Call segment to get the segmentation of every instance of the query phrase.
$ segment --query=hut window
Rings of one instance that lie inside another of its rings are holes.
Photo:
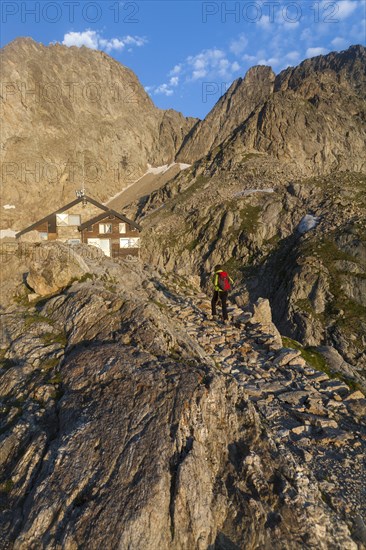
[[[68,214],[60,213],[62,214],[56,214],[56,222],[57,226],[67,226],[68,224]]]
[[[76,226],[80,225],[81,222],[80,215],[69,215],[68,218],[68,225],[75,226]]]
[[[60,214],[56,214],[56,222],[57,226],[76,226],[80,225],[81,221],[80,219],[80,215],[70,215],[62,213]]]
[[[119,233],[124,234],[126,233],[126,223],[119,223]]]
[[[39,232],[39,236],[40,240],[48,240],[48,232]]]
[[[140,244],[140,238],[120,238],[120,248],[139,248]]]
[[[99,233],[104,234],[108,233],[112,233],[112,224],[99,224]]]

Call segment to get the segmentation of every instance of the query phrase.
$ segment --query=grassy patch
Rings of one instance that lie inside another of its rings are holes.
[[[324,372],[331,377],[332,373],[326,360],[323,355],[312,347],[305,348],[298,342],[290,338],[286,337],[282,337],[282,341],[284,346],[290,348],[299,350],[301,352],[301,356],[304,358],[307,363],[317,370]]]
[[[277,246],[280,241],[281,240],[279,235],[277,234],[264,241],[264,243],[269,245],[272,247],[277,247]]]
[[[240,216],[241,220],[240,230],[250,234],[254,233],[257,228],[259,220],[259,215],[261,211],[261,206],[255,206],[247,204],[240,212]]]
[[[173,202],[175,204],[184,202],[187,200],[206,183],[209,182],[210,178],[200,175],[186,189],[182,190],[179,194],[174,197]]]
[[[46,333],[42,335],[42,339],[46,345],[55,344],[53,343],[58,343],[65,347],[67,343],[67,338],[64,332],[62,332],[57,334],[51,333]]]
[[[315,313],[312,307],[310,300],[307,298],[303,299],[301,299],[297,301],[295,305],[302,311],[304,311],[308,313],[313,316],[314,316],[314,312]]]
[[[345,335],[355,334],[357,338],[355,344],[362,349],[362,334],[366,325],[366,308],[348,297],[346,295],[342,289],[342,277],[345,274],[335,269],[334,265],[334,261],[339,260],[345,260],[355,263],[355,258],[349,254],[339,249],[333,239],[325,238],[320,240],[316,240],[305,244],[301,247],[301,254],[305,256],[311,255],[318,256],[329,271],[329,289],[333,297],[326,305],[325,316],[328,321],[337,315],[337,325]],[[340,311],[344,312],[343,316],[338,316]],[[310,311],[304,307],[304,311]],[[360,278],[364,278],[363,273]],[[354,273],[351,277],[355,277]],[[327,321],[322,318],[323,321]]]
[[[2,493],[9,494],[13,488],[14,486],[14,482],[10,479],[9,479],[4,482],[0,484],[0,492]]]
[[[256,153],[252,152],[251,153],[247,153],[243,155],[242,159],[242,163],[245,163],[252,159],[257,158],[263,157],[264,155],[260,153]]]
[[[53,377],[48,380],[47,383],[53,385],[57,385],[62,383],[62,380],[61,373],[56,373]]]
[[[339,249],[333,239],[327,238],[322,239],[308,242],[301,247],[301,252],[306,256],[312,255],[319,256],[325,265],[330,267],[331,263],[337,260],[343,260],[355,262],[355,258],[351,255]]]
[[[48,371],[54,368],[59,365],[60,359],[58,358],[50,358],[45,361],[40,365],[42,370]]]
[[[231,277],[235,280],[237,284],[241,281],[247,280],[256,276],[258,271],[258,266],[254,264],[255,256],[251,256],[246,258],[246,264],[243,259],[234,257],[229,258],[226,262],[222,264],[224,270],[228,272]]]
[[[199,240],[196,238],[188,243],[185,247],[189,252],[192,252],[198,245],[199,244]]]
[[[34,324],[36,324],[45,323],[52,326],[54,324],[53,320],[47,317],[34,313],[35,314],[30,314],[25,316],[24,326],[27,330],[29,328]]]
[[[33,306],[33,304],[31,304],[28,298],[28,296],[30,293],[30,291],[28,291],[21,293],[17,294],[13,297],[13,301],[17,304],[24,307],[28,307],[28,308]]]
[[[89,280],[93,280],[94,276],[94,275],[90,273],[86,273],[83,275],[78,279],[75,280],[77,280],[81,283],[85,282]]]
[[[358,390],[363,392],[362,386],[361,386],[354,380],[349,378],[338,372],[332,371],[328,363],[323,355],[313,347],[304,348],[299,342],[287,337],[282,337],[283,346],[290,348],[300,350],[301,355],[310,366],[319,371],[323,372],[328,375],[330,379],[337,379],[347,384],[351,391],[355,391]]]
[[[222,266],[225,271],[227,271],[232,278],[236,277],[240,275],[244,267],[242,261],[239,260],[234,257],[231,257],[230,259],[225,262]]]
[[[161,310],[164,310],[168,309],[168,306],[165,304],[155,299],[150,299],[149,301],[155,305]]]
[[[166,233],[155,238],[155,242],[157,241],[160,246],[162,250],[166,249],[175,249],[176,251],[180,251],[184,250],[185,246],[185,239],[189,232],[185,224],[182,228],[181,224],[179,228],[171,229]]]

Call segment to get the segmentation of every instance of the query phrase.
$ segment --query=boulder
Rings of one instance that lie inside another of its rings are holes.
[[[300,356],[302,354],[299,350],[283,348],[274,359],[273,364],[276,365],[281,366],[279,367],[285,366],[291,362],[292,366],[293,364],[293,360]]]
[[[282,341],[281,336],[276,326],[272,321],[272,314],[270,304],[268,299],[258,298],[256,302],[250,306],[252,313],[252,317],[248,320],[252,324],[259,324],[261,328],[268,336],[268,344],[270,348],[275,349],[280,349],[282,346]]]
[[[65,287],[73,281],[78,279],[88,273],[88,266],[82,256],[73,250],[71,246],[61,243],[47,243],[36,248],[34,257],[31,262],[29,268],[29,272],[27,276],[27,284],[33,289],[35,293],[41,296],[45,296],[56,292]]]

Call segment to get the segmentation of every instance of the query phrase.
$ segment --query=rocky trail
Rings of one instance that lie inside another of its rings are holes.
[[[137,263],[115,262],[97,250],[92,254],[81,246],[71,254],[67,245],[42,245],[42,253],[21,260],[28,264],[27,280],[38,295],[37,302],[11,304],[3,314],[0,379],[0,538],[5,549],[26,550],[90,547],[173,550],[274,550],[314,549],[359,550],[366,548],[365,508],[366,402],[363,394],[310,365],[297,349],[285,348],[272,319],[268,300],[258,300],[248,312],[232,304],[228,326],[210,318],[210,301],[193,278],[183,277]],[[65,289],[64,276],[66,265],[73,279]],[[48,289],[61,283],[60,290],[51,296]],[[49,254],[58,253],[51,271]]]
[[[230,324],[225,325],[220,321],[210,319],[210,302],[205,294],[191,292],[180,305],[168,307],[172,313],[186,328],[188,334],[195,338],[220,370],[233,376],[246,392],[276,443],[292,453],[296,461],[307,465],[319,483],[323,499],[343,518],[352,517],[359,537],[366,545],[366,399],[362,392],[351,388],[344,382],[316,369],[306,362],[299,350],[282,347],[281,337],[272,321],[270,308],[267,300],[259,300],[254,306],[254,316],[234,305],[229,308]]]

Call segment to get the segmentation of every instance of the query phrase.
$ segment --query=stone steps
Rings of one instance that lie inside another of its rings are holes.
[[[172,307],[171,312],[177,322],[185,327],[190,337],[195,338],[208,357],[212,359],[221,371],[234,377],[245,390],[249,399],[263,417],[274,440],[280,444],[286,443],[297,456],[302,456],[307,463],[313,464],[320,481],[325,469],[334,467],[333,448],[342,453],[344,460],[352,461],[354,455],[358,461],[366,451],[366,399],[361,392],[352,392],[344,382],[330,379],[328,375],[315,369],[305,361],[298,350],[283,348],[273,333],[270,321],[267,325],[250,324],[250,315],[235,306],[229,309],[234,324],[223,325],[220,321],[209,319],[210,300],[201,293],[191,293],[185,297],[185,305]],[[366,517],[366,498],[351,501],[343,496],[345,483],[343,478],[332,486],[329,497],[342,504],[342,510],[352,507],[353,512]],[[366,472],[360,467],[357,482],[366,488]],[[346,422],[349,426],[348,431],[343,427]],[[179,288],[180,297],[183,291]]]

